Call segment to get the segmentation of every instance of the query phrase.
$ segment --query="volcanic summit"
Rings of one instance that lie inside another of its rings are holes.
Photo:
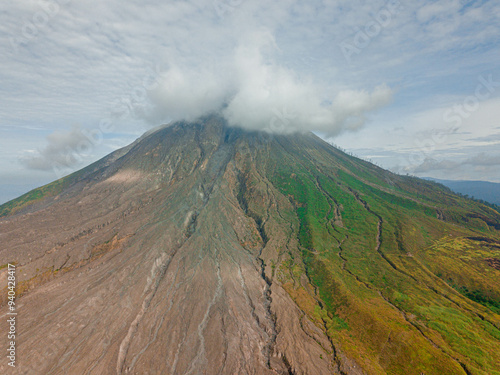
[[[494,208],[454,194],[442,185],[408,176],[399,176],[336,149],[313,134],[275,135],[229,127],[219,116],[208,116],[193,122],[177,122],[147,133],[130,145],[79,171],[0,206],[0,285],[6,285],[8,262],[16,264],[18,317],[17,364],[14,374],[224,374],[500,374],[500,213]],[[7,332],[5,315],[0,322],[1,332]],[[7,372],[7,361],[0,362],[0,372]]]

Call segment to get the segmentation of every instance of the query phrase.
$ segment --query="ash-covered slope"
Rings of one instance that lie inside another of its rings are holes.
[[[272,136],[228,128],[220,118],[211,116],[194,123],[177,123],[146,135],[132,145],[68,177],[0,206],[0,266],[8,262],[17,263],[19,322],[17,344],[18,358],[15,370],[0,362],[1,373],[32,374],[475,374],[500,374],[500,214],[490,208],[458,197],[430,182],[397,176],[338,151],[313,135]],[[6,285],[6,268],[0,269],[0,285]],[[0,329],[7,333],[6,321],[2,319]]]

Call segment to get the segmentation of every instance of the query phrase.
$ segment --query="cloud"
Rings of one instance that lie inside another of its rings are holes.
[[[156,124],[171,120],[177,120],[181,119],[192,120],[210,112],[216,111],[221,109],[226,98],[229,88],[226,82],[219,80],[213,72],[203,68],[200,70],[191,70],[183,69],[178,66],[173,66],[167,71],[162,73],[161,84],[149,93],[149,98],[153,107],[142,115],[149,123]]]
[[[322,93],[322,87],[311,79],[299,75],[295,71],[276,62],[275,55],[278,50],[275,39],[271,32],[265,29],[244,36],[232,55],[226,59],[223,73],[204,65],[194,69],[184,69],[175,65],[162,75],[161,85],[149,94],[154,106],[153,110],[146,116],[148,120],[155,123],[179,119],[192,119],[211,112],[220,112],[227,120],[230,125],[253,130],[286,133],[301,131],[320,131],[330,135],[335,135],[345,131],[355,131],[364,125],[368,113],[388,104],[392,98],[392,90],[386,85],[377,86],[370,92],[363,90],[341,90],[332,98],[325,97]]]
[[[461,161],[456,161],[444,159],[439,161],[433,158],[427,158],[419,165],[407,170],[419,174],[435,171],[444,171],[455,170],[466,166],[479,167],[495,167],[500,166],[500,155],[488,155],[484,153],[481,153]]]
[[[500,133],[494,133],[489,135],[475,138],[473,138],[469,141],[478,142],[489,144],[499,144],[500,142]]]
[[[145,1],[89,0],[85,2],[51,0],[5,2],[0,13],[0,83],[0,125],[2,129],[0,171],[21,171],[18,158],[19,150],[32,149],[22,157],[24,165],[47,170],[52,162],[71,163],[62,152],[53,151],[57,142],[45,142],[41,134],[73,132],[66,125],[78,121],[85,129],[95,129],[102,119],[114,118],[117,131],[91,152],[79,154],[86,161],[96,160],[108,153],[111,136],[128,143],[151,127],[171,118],[193,118],[212,110],[220,110],[230,122],[250,128],[284,131],[321,129],[323,133],[336,136],[336,143],[353,151],[358,147],[374,150],[389,149],[396,156],[383,159],[386,167],[420,148],[412,142],[427,129],[448,129],[442,122],[442,108],[473,94],[479,74],[492,75],[497,82],[500,76],[498,63],[500,3],[494,1],[466,2],[455,0],[409,2],[380,0],[313,0],[306,2],[291,0],[258,0],[246,1],[224,0]],[[389,5],[401,4],[388,22],[349,63],[339,47],[344,40],[350,42]],[[454,158],[447,151],[475,155],[491,145],[479,140],[474,145],[456,132],[426,155],[437,160]],[[463,128],[472,132],[469,138],[488,137],[492,132],[485,126],[498,119],[498,102],[488,106],[483,102],[479,111],[463,121]],[[430,122],[414,115],[437,108],[437,121]],[[161,66],[158,87],[150,88],[151,71],[157,72],[156,66]],[[41,16],[49,3],[54,7],[46,19]],[[393,89],[396,93],[392,105],[382,108],[389,102]],[[405,131],[397,133],[391,129],[403,125]],[[28,181],[34,174],[31,170],[24,172]],[[35,125],[44,131],[26,129]],[[53,175],[45,172],[49,182]],[[368,119],[371,126],[362,126]],[[382,107],[375,117],[371,114]]]
[[[458,0],[447,0],[437,3],[433,3],[422,6],[417,12],[417,17],[420,22],[427,22],[432,19],[441,18],[442,16],[449,17],[451,13],[452,15],[456,13],[460,9],[460,4]]]
[[[32,150],[19,157],[19,162],[29,169],[40,170],[67,169],[81,163],[86,156],[92,151],[96,144],[101,140],[93,134],[84,129],[82,129],[78,126],[74,126],[70,131],[57,131],[47,136],[46,140],[47,144],[43,149],[36,151]]]
[[[476,166],[499,166],[500,164],[500,155],[489,155],[484,153],[480,153],[464,161],[462,164],[466,164]]]
[[[431,158],[426,158],[421,164],[413,168],[412,167],[412,172],[419,174],[429,172],[431,171],[456,169],[461,164],[453,161],[447,160],[443,160],[439,161],[435,159]]]

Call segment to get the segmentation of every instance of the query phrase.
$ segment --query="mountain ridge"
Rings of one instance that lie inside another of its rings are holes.
[[[119,150],[80,171],[0,206],[1,259],[17,262],[20,271],[18,292],[25,310],[26,327],[19,337],[20,366],[16,373],[29,373],[36,365],[41,373],[161,373],[404,374],[498,374],[500,339],[500,271],[496,267],[500,242],[500,214],[491,208],[455,195],[437,184],[392,173],[343,153],[312,134],[273,135],[231,128],[217,116],[210,116],[191,123],[178,122],[146,134],[126,149]]]

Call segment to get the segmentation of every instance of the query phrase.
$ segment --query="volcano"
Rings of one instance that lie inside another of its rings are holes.
[[[313,134],[274,135],[229,127],[219,116],[208,116],[193,122],[177,122],[150,132],[124,148],[79,171],[0,206],[0,283],[2,290],[0,331],[7,346],[7,292],[8,262],[16,266],[16,367],[10,367],[4,357],[0,363],[1,374],[428,374],[500,374],[500,213],[494,208],[454,194],[442,185],[408,176],[396,175],[338,150]]]

